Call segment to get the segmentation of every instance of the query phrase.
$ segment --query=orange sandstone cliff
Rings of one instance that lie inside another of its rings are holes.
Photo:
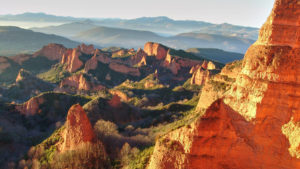
[[[96,137],[93,131],[93,129],[89,120],[85,112],[82,107],[78,104],[76,104],[71,107],[68,112],[66,124],[66,128],[64,132],[64,141],[62,149],[63,151],[68,150],[75,150],[81,144],[88,143],[92,143],[96,141]]]
[[[299,46],[300,42],[300,4],[298,0],[276,0],[270,16],[261,29],[259,39],[248,50],[243,61],[241,70],[231,88],[224,94],[222,98],[211,104],[203,115],[195,122],[189,125],[176,130],[168,134],[157,142],[148,167],[157,169],[166,168],[221,169],[227,168],[234,169],[300,169],[300,56],[300,50]]]

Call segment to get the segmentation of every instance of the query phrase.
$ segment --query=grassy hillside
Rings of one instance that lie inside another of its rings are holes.
[[[217,61],[223,63],[227,63],[231,62],[235,60],[239,60],[243,58],[243,54],[231,52],[228,52],[223,50],[210,48],[190,48],[185,51],[191,53],[200,57],[203,57],[208,59]]]
[[[80,33],[81,32],[86,31],[93,28],[97,27],[97,26],[93,24],[93,22],[89,20],[85,20],[85,21],[69,23],[60,25],[58,26],[52,26],[40,28],[31,28],[31,30],[38,32],[50,34],[53,34],[66,37],[71,37],[76,35]]]
[[[101,46],[119,46],[127,48],[136,47],[142,47],[146,42],[151,41],[161,41],[163,38],[152,32],[145,31],[141,31],[125,29],[114,28],[104,27],[98,27],[80,33],[76,36],[74,38],[75,40],[87,42],[92,43],[94,43]]]
[[[0,55],[8,56],[15,55],[21,53],[31,53],[37,50],[50,43],[55,43],[62,44],[67,47],[75,47],[79,44],[78,43],[62,37],[54,35],[50,35],[31,31],[31,30],[22,29],[17,27],[4,26],[0,26]]]

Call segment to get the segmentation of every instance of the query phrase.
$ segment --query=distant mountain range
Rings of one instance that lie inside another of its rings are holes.
[[[224,50],[233,52],[244,53],[248,48],[256,39],[258,35],[258,29],[256,28],[239,26],[227,24],[214,24],[200,21],[178,20],[173,20],[167,17],[145,17],[127,20],[125,19],[78,18],[49,15],[42,13],[23,13],[25,14],[13,15],[4,15],[0,16],[0,21],[16,21],[40,23],[50,22],[63,23],[57,26],[37,27],[31,28],[32,31],[61,36],[75,41],[94,44],[97,46],[107,47],[114,46],[129,48],[136,48],[143,47],[144,42],[152,41],[162,43],[176,49],[201,48],[218,48]],[[46,44],[42,43],[38,48]],[[61,43],[68,46],[65,42]],[[61,42],[55,41],[54,43],[59,43]]]
[[[240,26],[228,24],[227,23],[221,24],[214,24],[206,22],[201,21],[187,20],[174,20],[164,16],[158,17],[144,17],[133,19],[106,18],[79,18],[60,16],[50,15],[43,13],[23,13],[25,14],[13,15],[0,15],[0,20],[9,21],[20,21],[43,22],[58,22],[67,23],[88,20],[92,21],[95,25],[109,27],[149,31],[157,33],[161,35],[173,35],[188,32],[206,33],[213,34],[219,34],[229,36],[234,36],[256,40],[258,36],[258,28]]]
[[[249,46],[255,41],[251,39],[243,38],[237,36],[233,36],[217,34],[200,33],[194,32],[184,33],[176,35],[166,37],[150,31],[146,31],[111,27],[98,26],[95,22],[88,20],[84,20],[86,21],[69,23],[57,26],[53,26],[41,28],[32,28],[34,31],[57,35],[64,36],[73,40],[82,42],[95,44],[104,47],[116,46],[128,48],[141,48],[145,42],[152,41],[162,43],[177,49],[199,48],[217,48],[229,51],[242,53],[246,51]]]
[[[79,43],[60,36],[41,33],[35,32],[30,30],[18,28],[19,27],[5,26],[0,27],[0,55],[3,56],[9,56],[18,54],[23,53],[31,53],[39,49],[45,45],[51,43],[57,43],[62,44],[68,47],[74,47],[78,45]]]
[[[20,14],[14,15],[0,15],[0,20],[13,21],[23,21],[40,22],[73,22],[78,20],[82,20],[83,18],[66,17],[62,16],[49,15],[44,13],[29,13],[29,12],[27,13]]]

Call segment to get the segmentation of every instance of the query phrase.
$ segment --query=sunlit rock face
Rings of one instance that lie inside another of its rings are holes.
[[[136,65],[140,67],[140,66],[144,66],[147,65],[147,54],[140,48],[139,48],[136,53],[136,54],[131,57],[130,60],[130,65]]]
[[[38,51],[33,54],[33,57],[42,56],[43,56],[49,59],[50,60],[59,60],[63,57],[62,56],[67,49],[62,45],[56,44],[48,44],[48,45],[43,47],[42,49]]]
[[[72,73],[79,69],[79,68],[83,66],[83,62],[79,59],[79,57],[81,54],[81,53],[78,49],[74,48],[75,49],[70,49],[65,52],[62,58],[61,63],[62,64],[66,65],[66,69],[70,72]]]
[[[43,104],[45,102],[44,98],[40,97],[34,97],[32,98],[26,102],[22,104],[18,105],[15,106],[16,110],[17,110],[22,114],[28,116],[35,115],[39,113],[40,109],[39,105]]]
[[[299,57],[300,29],[299,25],[300,19],[300,5],[298,0],[276,0],[272,13],[261,29],[259,38],[257,42],[249,48],[245,55],[242,72],[238,75],[237,79],[228,96],[224,101],[228,104],[235,110],[241,113],[246,119],[251,120],[256,117],[257,107],[264,97],[266,90],[273,90],[269,87],[273,85],[288,88],[283,90],[289,90],[299,84],[300,74],[300,55]],[[280,97],[276,99],[279,104],[283,104],[287,100]],[[300,96],[295,92],[293,96]]]
[[[80,56],[89,55],[94,55],[94,56],[90,58],[87,62],[85,66],[85,70],[88,71],[91,69],[95,69],[96,66],[97,68],[97,61],[96,54],[100,53],[99,52],[99,50],[95,50],[93,45],[88,45],[82,44],[76,48],[72,49],[67,49],[63,54],[61,60],[61,64],[65,65],[66,70],[72,73],[75,72],[81,68],[84,64],[82,60],[81,61]]]
[[[158,43],[149,42],[144,45],[144,51],[146,52],[148,56],[155,56],[157,60],[165,59],[165,56],[166,58],[168,52],[168,48]]]
[[[96,141],[96,138],[94,133],[90,122],[85,112],[82,107],[78,104],[72,106],[68,112],[66,124],[66,128],[64,132],[64,141],[62,149],[63,151],[68,150],[74,150],[78,148],[76,147],[82,144],[87,143],[91,143]]]
[[[206,70],[199,66],[199,68],[198,66],[194,72],[193,72],[191,80],[191,84],[202,85],[203,85],[210,79],[211,75],[210,71]]]
[[[161,139],[180,144],[176,147],[186,147],[182,151],[178,151],[175,156],[171,156],[176,151],[168,147],[169,144],[161,142],[156,144],[155,149],[148,168],[168,168],[171,160],[174,168],[225,169],[223,168],[250,169],[300,169],[300,163],[300,70],[300,50],[299,46],[300,40],[299,36],[300,10],[300,2],[297,0],[276,0],[272,13],[262,28],[257,42],[250,47],[246,53],[242,65],[242,69],[229,91],[224,94],[223,98],[216,101],[207,109],[204,115],[191,125],[174,131]]]

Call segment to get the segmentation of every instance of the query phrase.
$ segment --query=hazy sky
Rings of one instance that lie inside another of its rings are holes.
[[[225,22],[234,24],[259,27],[264,23],[272,8],[274,0],[7,0],[0,5],[0,14],[18,14],[26,12],[42,12],[50,14],[60,15],[64,16],[85,17],[110,18],[135,18],[145,16],[167,16],[173,19],[183,19],[207,21],[214,23],[223,23]]]

